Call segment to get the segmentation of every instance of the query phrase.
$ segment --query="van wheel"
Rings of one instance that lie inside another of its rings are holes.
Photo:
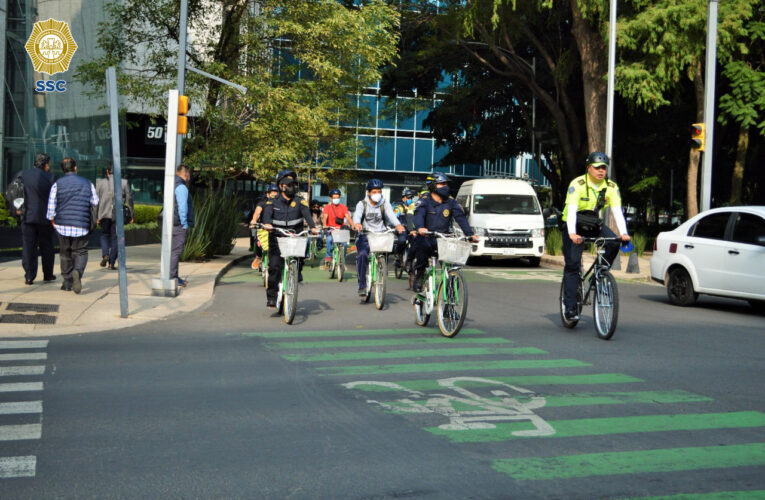
[[[757,312],[761,314],[765,314],[765,300],[748,300],[749,303],[752,308]]]
[[[683,267],[678,267],[670,271],[667,282],[667,294],[669,299],[672,304],[684,307],[694,305],[699,294],[694,292],[692,281],[687,271]]]
[[[527,257],[528,261],[531,267],[539,267],[541,263],[541,257]]]

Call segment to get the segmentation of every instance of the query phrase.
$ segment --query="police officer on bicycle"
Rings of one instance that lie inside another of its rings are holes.
[[[601,208],[610,207],[623,242],[628,242],[630,238],[621,207],[621,199],[618,185],[607,178],[608,156],[600,152],[592,152],[586,160],[587,172],[571,181],[568,190],[563,213],[561,228],[565,263],[563,279],[564,297],[564,315],[568,321],[578,320],[576,305],[578,280],[583,249],[583,236],[615,238],[613,231],[605,224],[601,224],[599,229],[591,224],[583,224],[584,219],[594,217]],[[618,243],[610,242],[605,245],[605,257],[610,266],[619,251]]]
[[[284,264],[276,239],[279,235],[270,229],[276,228],[298,232],[302,230],[304,222],[310,227],[312,233],[316,234],[320,231],[315,226],[307,201],[297,194],[298,189],[297,174],[292,170],[283,170],[276,176],[276,183],[279,189],[279,195],[274,199],[267,202],[262,217],[264,228],[270,231],[268,252],[269,262],[268,268],[267,307],[276,308],[276,299],[278,292],[278,285],[282,275]],[[300,263],[301,273],[303,262],[301,258]]]
[[[426,178],[426,184],[430,193],[424,195],[417,201],[413,218],[416,230],[419,235],[415,238],[414,287],[414,292],[421,292],[424,274],[430,257],[436,252],[437,246],[433,239],[424,235],[430,232],[446,233],[450,232],[452,221],[456,220],[465,236],[471,237],[471,241],[478,241],[460,205],[451,196],[446,175],[442,173],[433,173]]]
[[[406,262],[402,263],[407,271],[409,272],[412,260],[414,259],[413,244],[414,238],[416,233],[416,229],[414,223],[415,201],[417,194],[415,191],[407,188],[403,191],[401,203],[394,204],[394,212],[400,221],[404,226],[407,233],[405,244],[397,245],[396,254],[401,256],[408,245],[410,249]]]

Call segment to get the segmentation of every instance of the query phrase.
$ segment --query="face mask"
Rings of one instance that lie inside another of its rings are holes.
[[[332,198],[332,202],[334,205],[338,205],[340,202],[340,198],[334,198],[333,200]]]
[[[377,193],[370,195],[370,198],[373,202],[378,203],[379,203],[382,198],[382,194],[378,193]]]
[[[291,197],[295,194],[296,189],[294,184],[288,184],[284,186],[283,191],[286,196]]]
[[[413,199],[408,199],[405,201],[406,205],[411,205],[413,203]]]
[[[447,198],[450,194],[450,190],[448,186],[444,186],[446,187],[441,187],[436,189],[435,191],[439,196],[443,198]]]

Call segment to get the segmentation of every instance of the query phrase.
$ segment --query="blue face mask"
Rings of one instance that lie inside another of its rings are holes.
[[[413,203],[413,199],[407,199],[405,203],[407,204],[405,205],[411,205]]]

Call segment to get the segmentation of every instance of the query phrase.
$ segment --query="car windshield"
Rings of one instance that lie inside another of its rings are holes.
[[[492,195],[475,195],[473,203],[473,212],[477,214],[511,214],[534,215],[540,213],[539,208],[534,196],[526,195],[490,194]]]

